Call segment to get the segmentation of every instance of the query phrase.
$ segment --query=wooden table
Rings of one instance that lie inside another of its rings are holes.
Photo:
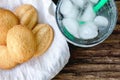
[[[120,80],[120,0],[116,0],[116,2],[118,9],[118,19],[116,27],[114,31],[110,37],[105,41],[103,43],[91,48],[87,48],[87,49],[76,47],[70,44],[69,44],[71,55],[70,61],[69,62],[65,67],[53,80]],[[55,1],[57,0],[53,0]]]

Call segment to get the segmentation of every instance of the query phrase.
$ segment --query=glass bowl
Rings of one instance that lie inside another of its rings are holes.
[[[63,16],[60,12],[60,7],[62,3],[64,0],[59,0],[57,5],[56,12],[56,19],[58,26],[60,30],[67,40],[67,41],[76,46],[83,47],[91,47],[97,45],[101,43],[109,37],[113,31],[116,25],[117,19],[117,11],[116,6],[114,0],[110,0],[106,3],[104,7],[97,12],[97,15],[105,16],[108,20],[109,22],[109,24],[106,29],[101,32],[99,32],[97,37],[93,39],[85,40],[78,38],[77,38],[72,35],[71,36],[71,32],[70,34],[64,26],[63,27],[62,21],[64,17]]]

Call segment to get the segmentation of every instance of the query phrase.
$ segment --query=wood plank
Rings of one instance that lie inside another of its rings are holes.
[[[74,58],[78,56],[82,56],[85,57],[83,56],[90,57],[107,57],[105,56],[112,57],[120,57],[120,49],[113,49],[111,50],[86,50],[76,51],[72,51],[71,56],[71,58]],[[74,54],[74,52],[75,52],[75,53]]]
[[[103,78],[120,78],[120,72],[111,72],[107,71],[109,72],[92,72],[80,73],[81,76],[84,75],[82,76],[87,75],[91,75]]]
[[[120,34],[120,24],[117,24],[113,32],[113,34]]]
[[[117,1],[116,2],[118,13],[118,20],[117,21],[120,25],[120,1],[119,0]]]
[[[90,64],[120,64],[120,57],[107,57],[109,56],[103,57],[88,57],[84,56],[86,57],[77,57],[69,59],[72,61],[68,63],[71,65],[73,65],[76,64],[74,65],[79,64],[85,64],[83,63]]]
[[[120,32],[120,24],[117,24],[114,31],[116,31]]]
[[[95,72],[97,73],[93,72],[89,73],[88,72],[86,73],[64,73],[60,75],[62,76],[57,75],[59,76],[55,79],[52,80],[120,80],[120,72]]]
[[[77,65],[79,64],[75,64],[73,65],[68,65],[67,68],[64,69],[65,72],[100,72],[104,71],[102,72],[107,71],[105,72],[109,71],[112,71],[116,72],[120,71],[120,65],[119,64],[113,65],[115,64],[81,64]]]

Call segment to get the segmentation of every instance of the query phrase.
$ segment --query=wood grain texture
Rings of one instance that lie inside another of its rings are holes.
[[[69,62],[65,67],[53,80],[120,80],[120,0],[116,0],[116,2],[118,10],[118,18],[116,27],[114,31],[110,37],[106,40],[103,43],[91,48],[81,48],[74,46],[70,44],[69,44],[71,55],[70,61]],[[54,0],[55,2],[57,1],[55,0]]]
[[[120,0],[117,0],[116,2],[118,13],[118,21],[117,21],[119,25],[120,23]]]

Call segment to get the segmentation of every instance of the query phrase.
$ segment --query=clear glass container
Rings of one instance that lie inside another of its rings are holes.
[[[71,36],[71,32],[70,34],[65,27],[64,27],[62,23],[63,17],[61,13],[60,12],[60,7],[63,1],[64,0],[59,0],[57,5],[56,12],[56,20],[59,28],[63,35],[66,37],[67,41],[71,43],[76,46],[83,47],[91,47],[97,45],[101,43],[109,37],[113,31],[116,25],[117,19],[117,10],[116,5],[114,0],[110,0],[106,3],[104,7],[97,12],[97,15],[105,16],[108,20],[109,22],[109,24],[106,29],[101,32],[99,32],[97,37],[93,39],[86,40],[77,38],[72,35]]]

